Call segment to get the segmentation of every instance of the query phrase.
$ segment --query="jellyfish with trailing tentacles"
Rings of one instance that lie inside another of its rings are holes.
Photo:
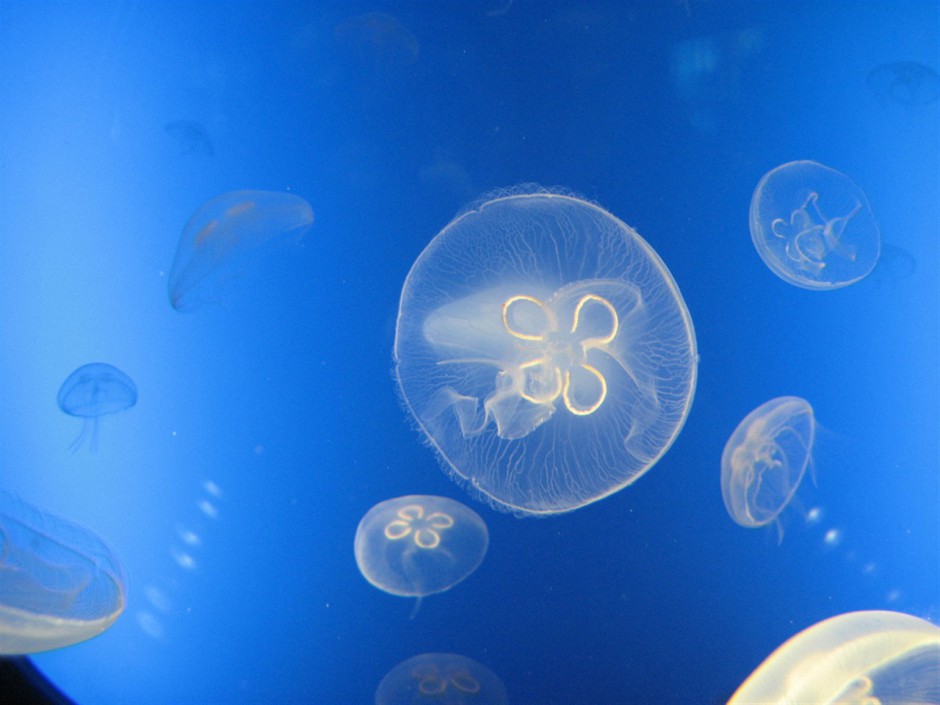
[[[82,430],[70,446],[70,450],[75,451],[87,440],[92,451],[97,450],[98,419],[102,416],[124,411],[137,404],[138,392],[136,385],[130,377],[114,366],[106,363],[90,363],[77,368],[62,384],[58,393],[58,405],[64,413],[83,418]]]

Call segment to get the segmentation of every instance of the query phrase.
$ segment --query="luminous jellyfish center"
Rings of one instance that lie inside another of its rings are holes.
[[[458,673],[452,674],[447,677],[441,677],[436,674],[422,676],[415,672],[415,677],[420,678],[418,688],[422,695],[431,696],[439,696],[446,692],[451,685],[456,690],[470,695],[474,695],[480,692],[481,687],[478,681],[466,673]]]
[[[826,267],[825,258],[831,254],[837,254],[854,263],[857,257],[857,247],[843,243],[843,236],[848,223],[862,209],[862,203],[856,199],[854,208],[847,215],[828,218],[820,210],[818,193],[811,191],[804,204],[791,213],[789,222],[779,217],[771,221],[771,229],[775,237],[785,240],[785,252],[788,258],[801,270],[817,275]]]
[[[432,512],[425,518],[424,509],[421,505],[414,504],[403,507],[396,512],[398,518],[388,523],[384,530],[385,537],[394,541],[403,539],[411,535],[416,546],[423,549],[433,549],[439,547],[441,540],[440,532],[450,528],[454,525],[454,520],[447,514],[438,511]]]

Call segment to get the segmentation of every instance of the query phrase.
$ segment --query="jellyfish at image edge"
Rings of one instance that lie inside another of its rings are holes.
[[[866,79],[866,83],[873,92],[884,99],[907,106],[916,106],[925,105],[940,99],[940,73],[927,66],[913,61],[901,61],[878,66],[871,70]]]
[[[194,310],[206,303],[221,301],[220,288],[235,275],[235,269],[246,255],[281,235],[292,235],[299,238],[311,227],[314,217],[312,209],[304,199],[294,194],[262,191],[233,191],[218,196],[203,204],[189,219],[180,238],[168,280],[168,293],[171,304],[177,311],[186,312]]]
[[[354,552],[360,572],[374,586],[390,594],[419,598],[415,612],[424,596],[445,591],[466,578],[481,564],[488,547],[488,529],[478,514],[460,503],[445,497],[414,495],[385,500],[372,507],[359,522],[354,541]]]
[[[0,656],[31,654],[71,645],[94,637],[108,629],[121,614],[125,606],[126,576],[119,559],[103,541],[89,530],[56,516],[41,511],[7,492],[0,490],[0,628]]]
[[[473,660],[457,654],[441,653],[426,653],[409,658],[396,666],[384,676],[375,693],[375,705],[412,705],[418,703],[442,703],[448,705],[460,705],[472,703],[476,705],[508,705],[507,691],[500,679],[489,669]]]
[[[137,387],[131,378],[117,368],[107,363],[89,363],[78,368],[68,376],[59,389],[57,400],[59,408],[66,414],[83,418],[82,430],[69,447],[74,452],[88,438],[90,450],[95,451],[97,447],[97,427],[99,417],[124,411],[135,405],[138,397]]]
[[[888,611],[858,611],[839,615],[820,622],[800,632],[775,650],[744,682],[729,701],[728,705],[811,703],[815,705],[885,705],[889,703],[940,704],[940,627],[925,620],[906,614]]]
[[[486,199],[465,209],[432,240],[412,266],[402,289],[394,350],[397,379],[404,402],[452,476],[497,508],[523,514],[550,514],[572,510],[602,498],[634,482],[658,461],[677,437],[689,412],[696,382],[697,356],[692,320],[673,277],[655,251],[633,229],[597,205],[567,194],[524,187]]]
[[[761,527],[775,521],[793,497],[812,461],[812,451],[815,434],[815,421],[812,407],[805,399],[789,396],[772,399],[753,410],[741,421],[726,443],[721,460],[721,486],[724,503],[731,518],[740,525],[749,528]],[[782,529],[778,521],[778,537],[782,539]]]
[[[797,287],[814,290],[826,290],[844,287],[861,280],[873,270],[880,256],[880,233],[866,194],[851,179],[840,172],[813,161],[795,161],[778,166],[763,176],[753,194],[749,214],[750,233],[757,252],[768,267],[783,280]]]

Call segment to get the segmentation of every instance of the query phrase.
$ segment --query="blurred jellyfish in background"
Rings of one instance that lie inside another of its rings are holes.
[[[233,270],[244,256],[281,235],[292,235],[299,238],[311,227],[314,217],[313,210],[303,198],[289,193],[258,191],[233,191],[217,196],[201,206],[189,219],[180,238],[168,281],[168,293],[172,307],[180,312],[195,310],[205,303],[221,301],[219,288],[234,274]]]
[[[763,261],[780,278],[798,287],[814,290],[826,290],[844,287],[861,280],[875,268],[880,254],[880,233],[866,195],[851,179],[840,172],[813,161],[795,161],[778,166],[763,176],[753,194],[749,213],[750,231],[753,243]]]
[[[384,676],[375,693],[375,705],[418,705],[422,704],[459,705],[508,705],[508,695],[502,682],[492,671],[473,660],[457,654],[441,653],[426,653],[409,658],[393,668]]]
[[[0,656],[36,653],[71,645],[94,637],[108,629],[125,609],[126,578],[123,566],[108,546],[91,531],[57,516],[44,512],[0,489]]]
[[[383,12],[369,12],[346,19],[335,28],[334,35],[339,44],[347,49],[359,60],[379,68],[389,66],[407,66],[415,63],[419,57],[420,45],[414,34],[409,30],[394,16]]]
[[[634,482],[660,459],[679,434],[691,406],[697,371],[697,352],[691,318],[674,279],[658,255],[633,229],[598,206],[570,195],[529,187],[496,194],[465,209],[432,240],[412,266],[402,289],[394,351],[397,378],[405,403],[452,475],[498,508],[524,514],[549,514],[573,510],[602,498]]]
[[[923,64],[911,61],[901,61],[878,66],[871,70],[866,79],[866,83],[871,90],[882,99],[907,106],[925,105],[940,99],[940,73]]]
[[[478,514],[462,504],[444,497],[413,495],[386,500],[374,506],[364,515],[357,528],[354,543],[356,561],[362,575],[377,588],[394,595],[419,597],[446,591],[469,576],[481,563],[487,551],[489,538],[487,527]]]
[[[802,631],[779,647],[752,673],[731,698],[728,705],[750,705],[758,703],[811,703],[815,705],[886,705],[890,703],[925,705],[940,703],[940,627],[925,620],[903,613],[887,611],[861,611],[843,614],[824,620]]]
[[[135,405],[138,397],[137,387],[131,378],[117,368],[107,363],[90,363],[77,368],[62,384],[58,393],[57,402],[61,410],[67,414],[83,418],[82,430],[69,447],[74,452],[88,438],[90,450],[97,450],[97,427],[99,417],[123,411]]]
[[[170,121],[164,126],[164,130],[174,141],[177,145],[180,156],[190,155],[211,157],[215,153],[212,142],[204,127],[198,122],[186,120]]]
[[[724,503],[731,518],[742,527],[755,528],[777,521],[778,535],[782,540],[782,528],[777,518],[794,496],[812,459],[812,451],[815,434],[815,423],[813,409],[807,401],[798,397],[779,397],[763,404],[748,414],[739,424],[726,443],[721,459],[721,486]]]

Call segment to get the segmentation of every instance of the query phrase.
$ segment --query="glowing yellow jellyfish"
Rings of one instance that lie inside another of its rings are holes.
[[[602,498],[634,482],[658,461],[676,438],[689,411],[696,381],[697,355],[692,322],[675,281],[656,253],[634,230],[598,206],[569,195],[544,191],[502,194],[466,209],[431,241],[414,264],[402,289],[395,345],[396,373],[404,401],[442,460],[446,471],[497,507],[524,514],[548,514],[569,511]]]
[[[731,698],[728,705],[793,705],[799,703],[818,705],[886,705],[890,703],[933,704],[940,703],[940,627],[911,615],[887,611],[862,611],[843,614],[820,622],[795,635],[778,648],[752,673]]]

